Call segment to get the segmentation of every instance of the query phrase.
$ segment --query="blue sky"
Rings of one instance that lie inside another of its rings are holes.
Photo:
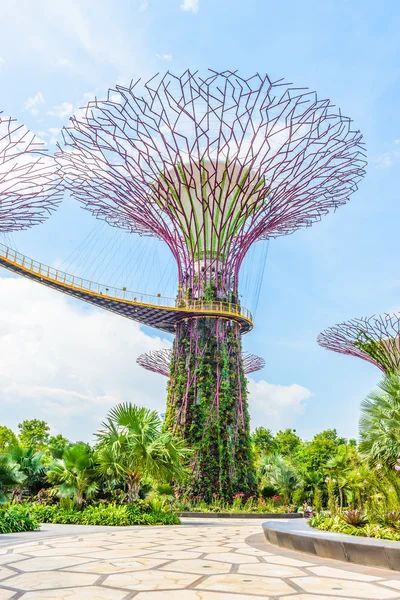
[[[320,98],[329,97],[365,136],[369,166],[359,190],[344,207],[311,228],[271,242],[254,330],[243,342],[246,349],[265,357],[267,365],[251,381],[253,426],[292,427],[308,439],[318,430],[335,426],[343,436],[356,436],[360,401],[381,376],[371,364],[320,349],[315,341],[318,332],[342,320],[399,309],[400,277],[398,273],[400,130],[398,111],[400,96],[400,7],[397,1],[284,1],[279,3],[266,0],[122,0],[118,2],[71,0],[67,3],[39,0],[34,3],[22,0],[2,6],[2,35],[0,41],[0,110],[24,123],[48,143],[51,151],[70,115],[95,95],[102,96],[109,87],[168,69],[178,74],[185,69],[237,69],[249,76],[258,71],[316,90]],[[158,333],[67,300],[28,282],[11,282],[4,271],[1,275],[3,317],[0,321],[0,346],[12,362],[3,364],[3,382],[0,386],[3,422],[13,426],[22,418],[38,416],[48,419],[55,431],[64,430],[71,436],[87,437],[112,403],[122,398],[163,408],[165,382],[133,366],[138,352],[165,346]],[[68,199],[46,224],[14,237],[19,250],[48,264],[60,264],[95,226],[94,219]],[[105,241],[116,233],[100,231]]]

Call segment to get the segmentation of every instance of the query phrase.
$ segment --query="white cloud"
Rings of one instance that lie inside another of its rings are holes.
[[[183,0],[183,2],[180,6],[181,9],[185,11],[196,13],[199,9],[199,0]]]
[[[375,157],[374,161],[373,161],[376,167],[381,168],[388,168],[390,167],[396,162],[400,159],[400,153],[398,152],[387,152]]]
[[[42,93],[38,92],[35,96],[28,98],[24,104],[24,106],[25,110],[29,111],[34,116],[38,114],[39,110],[37,106],[44,103],[44,97]]]
[[[70,299],[60,293],[24,279],[0,277],[0,351],[2,358],[0,365],[0,387],[1,423],[14,427],[23,419],[37,418],[47,420],[56,432],[61,432],[73,439],[90,439],[109,409],[118,402],[128,401],[165,412],[165,379],[148,372],[135,363],[135,359],[140,353],[162,348],[170,344],[164,339],[150,336],[143,332],[138,324],[107,312]]]
[[[146,11],[148,7],[148,1],[146,0],[141,0],[139,7],[139,11],[142,12]]]
[[[170,54],[156,54],[156,57],[160,59],[160,60],[167,61],[171,61],[172,59],[172,55]]]
[[[312,392],[308,389],[298,384],[285,385],[271,384],[264,380],[256,382],[249,377],[249,406],[252,419],[252,429],[259,426],[264,426],[276,430],[283,427],[290,427],[294,425],[297,416],[303,413],[305,406],[305,401],[312,397]]]
[[[68,68],[72,68],[73,66],[73,64],[69,59],[65,58],[61,58],[56,61],[56,65],[59,66]]]
[[[62,102],[59,106],[55,106],[53,110],[48,112],[49,115],[56,116],[62,119],[63,118],[72,114],[74,108],[72,103],[66,102]]]
[[[49,132],[50,140],[49,140],[51,144],[54,144],[58,141],[60,132],[61,130],[57,128],[49,128]]]
[[[0,68],[5,64],[5,60],[1,55],[0,58]]]

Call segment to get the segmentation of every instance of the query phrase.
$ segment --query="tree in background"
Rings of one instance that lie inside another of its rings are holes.
[[[287,504],[291,501],[294,491],[299,488],[301,484],[301,480],[296,469],[293,466],[288,459],[279,454],[273,454],[269,455],[264,455],[261,460],[259,471],[261,479],[261,484],[264,486],[270,486],[278,490],[279,494],[283,496],[285,503]]]
[[[57,434],[57,435],[49,437],[47,444],[47,447],[53,459],[57,459],[62,458],[64,451],[69,447],[73,445],[70,441],[61,434]]]
[[[26,448],[31,448],[37,450],[44,450],[48,442],[49,438],[50,427],[44,420],[32,419],[30,420],[25,420],[18,424],[19,433],[18,437],[21,445]]]
[[[293,457],[295,453],[297,453],[302,446],[303,443],[300,437],[296,434],[296,430],[292,429],[287,429],[283,431],[278,431],[274,439],[273,450],[277,453],[287,457],[293,463]]]
[[[7,452],[11,448],[18,446],[19,443],[17,438],[13,431],[6,426],[0,425],[0,452]]]

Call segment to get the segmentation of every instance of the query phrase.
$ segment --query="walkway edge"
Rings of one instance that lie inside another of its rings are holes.
[[[306,522],[296,523],[295,529],[292,523],[263,523],[264,536],[269,543],[283,548],[313,555],[319,557],[367,566],[383,568],[400,571],[400,542],[395,542],[388,540],[381,540],[370,538],[360,538],[342,534],[337,534],[311,529]]]

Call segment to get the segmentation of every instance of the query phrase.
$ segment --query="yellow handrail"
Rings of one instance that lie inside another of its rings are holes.
[[[10,264],[17,266],[27,273],[31,273],[49,281],[57,283],[72,290],[104,296],[113,300],[121,300],[125,302],[168,307],[175,309],[211,312],[221,312],[244,317],[252,322],[252,315],[246,308],[234,303],[212,300],[181,299],[177,301],[173,298],[140,293],[96,283],[67,273],[40,263],[0,243],[0,257]]]

